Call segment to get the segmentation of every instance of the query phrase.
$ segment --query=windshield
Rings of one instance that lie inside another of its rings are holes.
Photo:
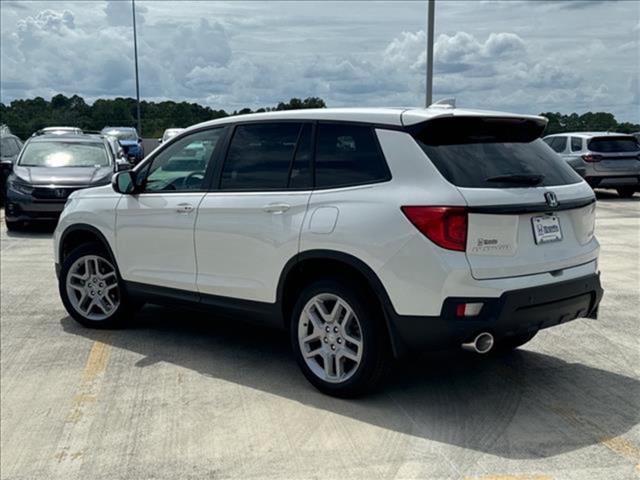
[[[588,146],[589,150],[597,152],[607,153],[628,152],[640,152],[640,146],[634,137],[597,137],[589,141]]]
[[[124,141],[138,141],[138,136],[135,130],[110,130],[103,133],[115,137],[119,140]]]
[[[42,167],[88,167],[109,166],[110,164],[105,146],[101,143],[51,141],[49,142],[32,142],[26,145],[19,163],[21,166]]]

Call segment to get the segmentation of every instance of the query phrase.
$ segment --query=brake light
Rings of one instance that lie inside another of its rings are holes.
[[[581,156],[584,161],[592,163],[594,162],[598,162],[602,160],[602,156],[600,155],[589,154],[585,154]]]
[[[430,240],[440,247],[451,250],[458,251],[465,251],[466,246],[468,219],[467,210],[463,207],[429,206],[403,206],[401,208],[404,214],[415,227]]]

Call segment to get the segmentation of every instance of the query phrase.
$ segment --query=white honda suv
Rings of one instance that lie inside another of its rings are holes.
[[[193,126],[161,146],[132,170],[116,174],[113,185],[77,191],[70,196],[55,233],[55,254],[61,298],[70,315],[86,327],[118,327],[143,303],[191,305],[278,327],[288,331],[295,356],[306,378],[321,391],[338,396],[356,396],[378,383],[391,359],[411,351],[458,346],[481,353],[512,349],[530,340],[539,330],[581,317],[595,316],[602,295],[597,262],[599,245],[594,236],[595,199],[591,188],[539,138],[547,121],[541,117],[435,107],[427,109],[327,109],[263,113],[226,118]]]

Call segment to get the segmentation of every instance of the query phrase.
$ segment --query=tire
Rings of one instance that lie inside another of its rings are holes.
[[[330,279],[323,279],[311,283],[303,289],[293,309],[290,325],[290,339],[297,362],[308,381],[323,393],[333,396],[345,398],[355,397],[371,391],[381,383],[389,366],[390,354],[390,346],[382,312],[378,308],[372,307],[371,302],[363,291],[338,280]],[[330,359],[331,363],[325,368],[325,357]],[[320,352],[314,356],[307,356],[312,351]],[[336,303],[340,305],[339,310],[334,310]],[[314,339],[303,341],[305,337]]]
[[[626,187],[620,187],[616,188],[616,190],[618,194],[621,198],[632,198],[635,192],[636,187],[634,186],[630,186]]]
[[[497,354],[510,352],[525,344],[534,338],[538,332],[537,330],[533,332],[528,332],[521,334],[505,337],[504,337],[497,342],[494,351]]]
[[[72,250],[62,263],[58,282],[60,296],[67,311],[77,322],[86,327],[106,329],[123,327],[133,310],[132,305],[128,300],[122,286],[122,281],[115,262],[100,244],[94,243],[86,243]]]

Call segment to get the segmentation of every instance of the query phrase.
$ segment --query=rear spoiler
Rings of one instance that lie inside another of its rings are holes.
[[[541,137],[549,120],[543,117],[476,116],[463,116],[447,115],[437,117],[406,127],[407,131],[415,138],[425,144],[434,146],[456,144],[479,143],[527,143]]]

